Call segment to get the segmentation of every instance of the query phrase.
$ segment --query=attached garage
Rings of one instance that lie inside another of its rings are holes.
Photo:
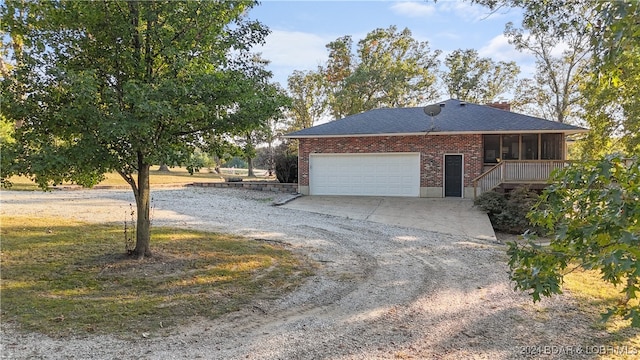
[[[342,195],[420,197],[420,153],[382,153],[360,154],[325,154],[310,154],[309,161],[309,195]]]
[[[552,165],[564,159],[564,138],[570,134],[585,133],[586,129],[507,111],[508,103],[499,103],[488,106],[468,103],[455,99],[450,99],[440,103],[425,107],[393,108],[374,109],[287,134],[285,138],[298,140],[298,192],[305,195],[338,195],[472,198],[489,187],[499,186],[504,179],[498,172],[509,166],[519,169],[531,169],[518,174],[529,174],[530,170],[537,173],[548,168],[541,163]],[[437,106],[440,111],[435,115],[433,109]],[[491,176],[483,171],[492,171]]]

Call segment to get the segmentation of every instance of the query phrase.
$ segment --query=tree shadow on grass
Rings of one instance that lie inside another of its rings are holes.
[[[35,219],[29,224],[22,222],[23,218],[3,218],[3,264],[2,303],[4,316],[26,330],[39,332],[53,336],[81,335],[88,332],[117,334],[126,337],[144,332],[166,333],[175,325],[182,324],[195,316],[213,319],[259,298],[267,298],[294,288],[307,274],[300,261],[284,248],[226,235],[162,228],[154,229],[157,242],[155,256],[139,260],[131,258],[124,251],[122,231],[118,226],[85,224],[71,221],[61,222],[55,225],[45,219]]]

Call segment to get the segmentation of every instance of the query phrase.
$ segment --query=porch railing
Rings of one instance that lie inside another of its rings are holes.
[[[504,183],[532,183],[547,182],[553,170],[567,166],[571,162],[564,160],[506,160],[501,162],[473,180],[474,192],[474,198],[485,192],[493,189]]]

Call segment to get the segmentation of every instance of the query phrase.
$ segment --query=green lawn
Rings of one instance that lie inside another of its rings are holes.
[[[54,218],[1,217],[1,219],[2,281],[1,286],[2,322],[16,322],[20,328],[27,331],[36,331],[53,336],[81,335],[88,333],[110,333],[125,337],[138,337],[142,334],[161,335],[177,325],[185,323],[196,317],[213,319],[223,314],[234,311],[254,300],[277,298],[297,287],[313,271],[308,262],[277,245],[228,235],[167,228],[154,228],[152,232],[152,247],[154,257],[136,261],[126,255],[123,226],[90,224]]]
[[[596,318],[606,311],[607,307],[612,307],[624,300],[624,295],[620,293],[620,289],[602,280],[598,272],[590,271],[576,270],[564,276],[564,289],[577,300],[580,310],[589,314]],[[594,329],[606,331],[607,336],[598,340],[598,344],[592,345],[603,345],[613,347],[609,350],[616,349],[621,350],[619,354],[610,353],[601,355],[600,359],[637,359],[640,354],[640,329],[630,327],[630,321],[613,317],[606,323],[594,323]],[[631,304],[638,305],[638,299],[634,299]],[[624,349],[628,350],[627,354],[622,353]]]

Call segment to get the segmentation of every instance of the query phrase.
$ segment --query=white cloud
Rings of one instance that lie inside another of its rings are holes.
[[[326,61],[327,55],[326,44],[331,41],[324,38],[318,35],[304,32],[292,32],[275,30],[266,38],[266,45],[256,48],[255,50],[262,53],[264,58],[269,60],[276,66],[292,67],[301,70],[308,70],[310,65],[319,64]]]
[[[465,20],[473,22],[489,19],[497,19],[506,15],[506,12],[502,11],[495,11],[493,12],[486,7],[468,2],[469,1],[453,0],[444,0],[436,3],[437,9],[438,11],[448,13],[453,13],[455,16]]]
[[[494,37],[486,44],[478,50],[479,56],[484,57],[488,57],[496,61],[514,61],[519,62],[522,60],[530,60],[534,57],[530,54],[518,51],[513,45],[509,44],[508,39],[503,33]]]
[[[535,71],[535,57],[530,53],[518,51],[513,45],[509,44],[508,39],[504,34],[500,34],[491,39],[487,44],[481,47],[478,51],[479,57],[488,57],[495,61],[506,61],[504,62],[514,61],[518,64],[521,70],[520,77],[530,77]]]
[[[312,70],[316,70],[318,66],[323,64],[327,61],[328,55],[326,44],[336,39],[329,36],[325,37],[315,34],[305,32],[293,31],[273,30],[268,36],[264,46],[256,47],[253,50],[262,54],[262,57],[270,62],[268,68],[273,74],[272,80],[279,83],[286,88],[287,84],[287,78],[296,70],[303,71]]]
[[[391,6],[391,10],[398,15],[410,17],[428,17],[435,13],[436,8],[432,4],[413,2],[399,2]]]

